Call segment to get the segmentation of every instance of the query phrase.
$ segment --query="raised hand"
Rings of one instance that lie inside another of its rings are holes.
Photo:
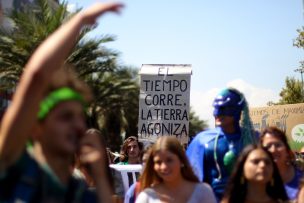
[[[107,156],[105,153],[106,152],[105,148],[101,144],[100,138],[99,138],[97,134],[87,134],[81,139],[80,146],[80,161],[82,165],[88,166],[90,175],[95,176],[105,175],[104,172]]]
[[[80,12],[80,16],[81,14],[83,18],[85,24],[87,24],[91,25],[96,23],[96,19],[100,16],[107,12],[109,12],[120,13],[121,9],[125,6],[124,5],[120,3],[116,3],[112,2],[113,3],[97,3],[84,10]]]

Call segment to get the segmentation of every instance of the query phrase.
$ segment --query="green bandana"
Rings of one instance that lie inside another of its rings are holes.
[[[64,101],[75,100],[80,102],[83,104],[85,104],[84,98],[79,93],[72,89],[67,87],[62,87],[64,88],[60,88],[53,91],[43,99],[43,100],[40,104],[40,108],[38,114],[38,118],[39,120],[43,120],[54,107],[59,103]]]

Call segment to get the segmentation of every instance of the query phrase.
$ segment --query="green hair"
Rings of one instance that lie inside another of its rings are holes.
[[[250,144],[257,144],[258,140],[257,139],[257,135],[256,137],[254,129],[252,123],[252,122],[250,118],[248,104],[246,100],[245,99],[245,104],[243,110],[241,120],[241,135],[242,133],[241,139],[244,147]]]

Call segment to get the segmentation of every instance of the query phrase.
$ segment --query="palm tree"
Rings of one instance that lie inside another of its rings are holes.
[[[95,95],[95,99],[92,103],[90,111],[90,117],[88,122],[90,126],[100,126],[110,147],[114,150],[118,150],[122,140],[121,134],[125,133],[127,137],[131,135],[137,135],[138,107],[138,101],[139,87],[135,72],[135,69],[127,67],[121,67],[115,71],[102,74],[94,75],[88,83],[91,87]]]
[[[118,53],[105,47],[105,43],[116,39],[110,35],[105,35],[95,39],[84,39],[85,34],[95,28],[87,28],[81,33],[78,43],[66,62],[73,64],[80,78],[84,80],[92,89],[95,95],[95,99],[89,108],[89,114],[88,123],[92,126],[102,129],[112,143],[113,148],[118,148],[121,141],[121,133],[136,128],[137,122],[133,117],[137,117],[138,113],[133,114],[137,112],[138,88],[138,84],[131,69],[123,67],[119,68],[116,61]],[[27,4],[17,10],[13,10],[9,16],[14,23],[13,30],[0,29],[0,90],[9,90],[14,88],[18,82],[23,71],[23,68],[33,52],[42,41],[50,34],[54,31],[68,18],[73,14],[67,12],[65,2],[56,6],[50,5],[47,0],[36,0],[34,4]],[[133,119],[131,124],[130,118]]]
[[[19,80],[21,74],[26,63],[33,52],[42,41],[51,33],[62,24],[63,20],[67,17],[66,5],[64,4],[55,9],[50,8],[46,0],[37,0],[37,4],[28,4],[24,5],[23,9],[12,10],[10,17],[13,23],[13,30],[8,30],[2,26],[0,30],[0,79],[2,82],[0,90],[1,89],[13,88]]]
[[[47,0],[37,0],[35,4],[28,4],[21,8],[24,9],[13,10],[10,16],[14,23],[14,27],[13,31],[2,29],[0,29],[0,75],[2,83],[1,89],[4,89],[14,87],[18,81],[23,71],[23,68],[33,52],[44,39],[53,32],[68,18],[72,15],[67,12],[65,3],[60,4],[56,7],[50,5]],[[88,28],[83,30],[79,38],[79,42],[67,60],[70,63],[75,67],[77,72],[81,78],[85,79],[92,74],[98,72],[111,71],[116,68],[116,57],[119,54],[101,45],[107,42],[113,41],[115,37],[108,35],[102,36],[98,39],[82,40],[87,33],[94,28]]]

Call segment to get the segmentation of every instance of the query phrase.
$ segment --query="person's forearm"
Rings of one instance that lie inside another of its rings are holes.
[[[95,179],[96,187],[96,191],[99,202],[102,203],[109,202],[109,203],[113,202],[112,195],[113,195],[110,188],[111,188],[109,183],[108,183],[107,179],[105,175],[104,175],[97,178]]]
[[[22,152],[34,126],[37,121],[37,113],[39,108],[39,104],[44,95],[55,71],[62,67],[62,65],[77,41],[79,33],[84,25],[90,25],[96,22],[97,17],[107,12],[119,12],[123,5],[116,3],[97,3],[92,6],[77,14],[59,28],[42,43],[33,54],[26,65],[20,81],[15,93],[11,104],[3,118],[0,130],[0,170],[4,170],[6,168],[19,157]]]
[[[27,64],[25,69],[30,69],[42,72],[41,77],[45,76],[47,80],[51,74],[56,70],[62,67],[62,65],[74,46],[77,41],[80,31],[83,25],[83,20],[82,16],[79,12],[67,22],[60,27],[43,42],[34,53]]]
[[[0,145],[0,170],[16,160],[20,153],[23,151],[25,143],[29,138],[30,131],[36,120],[36,115],[38,111],[39,105],[48,84],[51,79],[53,72],[59,69],[75,43],[82,25],[82,19],[81,15],[77,15],[62,26],[43,42],[34,53],[27,64],[24,73],[21,78],[19,85],[15,93],[13,101],[6,114],[3,120],[1,132]]]
[[[96,187],[96,191],[99,202],[102,203],[109,202],[109,203],[113,202],[112,199],[112,191],[108,179],[106,171],[106,167],[108,167],[103,161],[104,157],[101,155],[99,159],[94,162],[90,164],[90,171],[91,177],[92,177]],[[94,153],[91,153],[91,158],[93,154]]]

